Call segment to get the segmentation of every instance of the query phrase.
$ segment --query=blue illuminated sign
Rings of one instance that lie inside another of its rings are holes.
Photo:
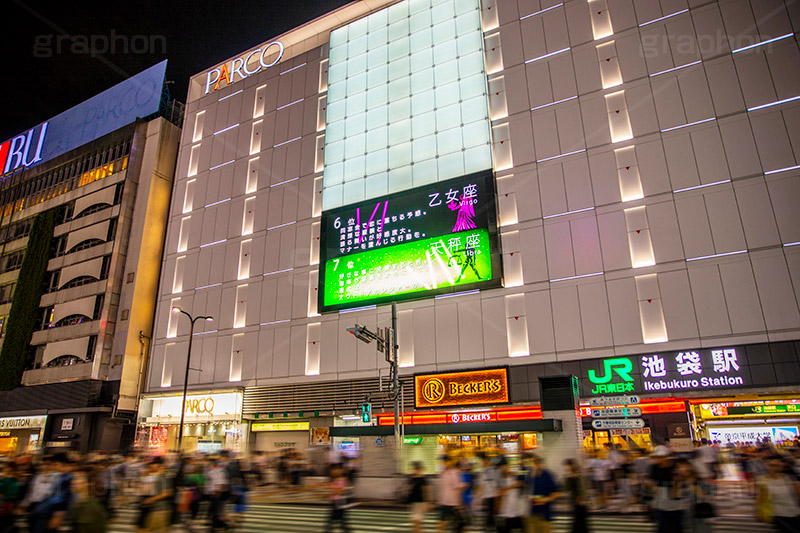
[[[0,144],[0,172],[4,174],[54,158],[114,131],[133,122],[138,118],[146,117],[158,111],[161,99],[167,60],[159,63],[19,135]]]

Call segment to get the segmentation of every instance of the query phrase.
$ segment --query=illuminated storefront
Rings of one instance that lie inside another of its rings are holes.
[[[45,414],[41,416],[24,416],[0,418],[0,455],[13,455],[38,451],[40,449],[43,436],[48,417]]]
[[[310,420],[268,421],[251,421],[250,426],[251,439],[255,440],[250,448],[258,451],[275,452],[290,449],[302,453],[306,451],[310,444]]]
[[[718,441],[723,445],[733,445],[768,441],[774,444],[791,444],[798,435],[798,426],[800,422],[800,400],[794,397],[786,398],[774,398],[748,399],[744,397],[739,399],[703,402],[691,401],[691,410],[698,435],[713,441]]]
[[[237,451],[246,450],[248,424],[242,422],[241,408],[242,400],[242,392],[217,392],[199,393],[193,390],[186,398],[186,406],[184,418],[183,450],[211,453],[225,449]],[[137,428],[136,444],[138,448],[162,452],[176,449],[182,399],[180,393],[166,396],[147,396],[142,399],[139,411],[139,424]]]

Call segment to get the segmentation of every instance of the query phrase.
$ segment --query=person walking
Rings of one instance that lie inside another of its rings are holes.
[[[499,489],[501,494],[500,499],[499,523],[497,530],[501,533],[511,533],[514,531],[524,532],[524,526],[522,516],[523,505],[527,505],[527,501],[523,497],[523,491],[525,479],[524,473],[518,475],[511,471],[507,462],[503,459],[500,463],[500,476]]]
[[[333,531],[334,525],[338,524],[345,533],[350,531],[346,518],[346,511],[349,506],[348,504],[349,484],[343,472],[341,465],[337,464],[331,466],[330,473],[331,478],[330,485],[330,491],[331,511],[326,529],[328,532]]]
[[[531,513],[528,524],[528,533],[551,533],[552,513],[552,503],[561,496],[553,473],[545,468],[543,460],[538,455],[532,455],[533,467],[526,479],[526,484],[529,489],[531,508]]]
[[[440,473],[437,483],[437,501],[440,513],[438,527],[438,532],[445,532],[452,524],[458,532],[463,530],[462,522],[460,517],[462,500],[461,494],[464,488],[459,468],[457,459],[449,459],[445,458],[446,468]]]
[[[777,530],[782,533],[800,533],[800,485],[795,475],[789,470],[788,466],[779,455],[773,455],[766,459],[767,473],[758,479],[757,506],[760,512],[759,518],[765,521],[771,521]]]
[[[427,478],[423,471],[423,466],[421,462],[415,461],[412,465],[412,473],[408,480],[407,497],[407,502],[410,507],[410,518],[414,533],[422,533],[424,517],[428,510],[430,498],[429,494],[430,490]]]
[[[486,531],[493,531],[497,529],[495,515],[497,511],[499,490],[501,479],[500,474],[497,467],[490,456],[484,452],[480,452],[478,455],[482,463],[483,468],[479,474],[477,492],[476,496],[479,500],[484,511],[485,518],[484,525]]]
[[[72,489],[74,497],[70,512],[72,525],[72,531],[75,533],[105,533],[107,530],[108,516],[107,510],[99,500],[92,496],[91,492],[91,488],[88,477],[85,473],[81,472],[74,476],[72,483]]]
[[[574,459],[567,459],[563,461],[566,468],[567,474],[564,484],[564,489],[568,496],[573,509],[573,520],[571,530],[572,533],[588,533],[587,509],[586,502],[586,490],[583,477],[577,463]]]
[[[212,531],[229,529],[225,514],[225,507],[230,487],[230,483],[225,464],[217,458],[212,458],[209,462],[209,469],[207,475],[207,479],[206,488],[209,499],[209,507],[208,511],[211,521],[211,527]]]

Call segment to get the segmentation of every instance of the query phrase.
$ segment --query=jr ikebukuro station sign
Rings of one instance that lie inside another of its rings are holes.
[[[741,347],[731,347],[655,353],[645,355],[618,357],[595,360],[582,363],[582,396],[668,392],[675,391],[698,391],[751,385],[748,366],[743,357],[744,351]]]

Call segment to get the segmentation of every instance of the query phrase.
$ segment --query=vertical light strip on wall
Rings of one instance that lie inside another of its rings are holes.
[[[328,88],[328,69],[329,59],[324,59],[320,61],[319,89],[320,93],[326,92]]]
[[[633,136],[624,91],[619,91],[611,94],[605,95],[610,131],[613,144],[619,142],[631,139]]]
[[[494,121],[506,118],[508,114],[504,76],[499,76],[488,81],[489,93],[490,119]]]
[[[660,343],[669,341],[663,313],[660,291],[657,278],[657,274],[649,274],[635,277],[635,281],[638,299],[644,344]]]
[[[185,214],[191,212],[193,209],[193,203],[195,188],[196,179],[191,179],[186,182],[185,193],[183,207],[183,213]]]
[[[253,123],[251,132],[250,155],[255,155],[261,151],[262,135],[262,127],[264,121],[260,120]]]
[[[618,178],[621,198],[623,202],[644,198],[642,185],[639,172],[638,161],[634,145],[614,150],[618,174]]]
[[[261,86],[257,87],[255,94],[254,108],[253,115],[253,119],[258,118],[264,115],[265,107],[266,84]]]
[[[185,256],[179,256],[175,262],[175,269],[174,273],[172,293],[175,294],[179,293],[183,291],[183,282],[184,270]]]
[[[624,210],[627,229],[631,260],[633,268],[640,268],[655,265],[655,262],[645,205]]]
[[[189,228],[191,219],[190,215],[182,218],[180,224],[178,242],[178,246],[176,251],[179,253],[186,251],[188,246],[189,232]]]
[[[524,294],[505,295],[506,319],[509,357],[520,357],[530,355],[528,336]]]
[[[172,309],[177,306],[179,306],[180,298],[171,299],[169,310],[168,312],[167,329],[166,338],[174,338],[177,336],[177,332],[178,320],[180,313],[172,312]]]
[[[309,279],[308,310],[307,317],[313,317],[320,316],[318,309],[318,300],[317,295],[319,279],[318,270],[311,270],[309,273]]]
[[[204,124],[205,110],[204,110],[197,113],[195,117],[195,121],[193,135],[193,142],[197,142],[202,139],[203,129]]]
[[[237,334],[232,336],[231,351],[229,373],[229,382],[239,382],[242,378],[242,370],[244,354],[244,346],[245,334]]]
[[[258,171],[259,157],[248,160],[248,165],[246,183],[246,194],[250,194],[256,191],[258,186]]]
[[[321,327],[321,323],[311,323],[306,325],[307,333],[305,375],[319,375],[320,371],[320,349]]]
[[[174,361],[172,356],[175,348],[175,343],[167,343],[164,348],[164,355],[162,365],[162,374],[160,382],[160,387],[164,388],[171,387],[172,383],[172,372]]]
[[[519,230],[501,233],[503,256],[503,287],[508,288],[522,286],[524,282],[519,240]]]
[[[255,212],[255,196],[245,199],[243,209],[242,232],[243,236],[249,235],[253,233]]]
[[[499,223],[500,227],[518,224],[518,214],[514,184],[514,175],[510,174],[503,176],[497,177],[496,182],[497,186],[498,212]]]
[[[486,74],[491,75],[503,70],[504,66],[501,48],[500,33],[495,33],[485,37],[485,42]]]
[[[593,34],[595,40],[601,39],[609,36],[613,34],[613,28],[606,0],[589,0],[588,3],[589,8]]]
[[[248,285],[244,284],[236,287],[236,297],[234,315],[234,321],[233,328],[239,328],[244,327],[246,323],[247,289]]]
[[[326,113],[327,99],[325,95],[318,98],[317,124],[317,132],[325,130],[326,124]]]
[[[508,169],[513,167],[513,159],[511,147],[509,124],[505,123],[496,125],[492,127],[493,147],[495,166],[496,171]]]
[[[252,239],[242,240],[240,244],[239,264],[238,275],[238,280],[244,280],[250,277],[250,268],[252,252]]]
[[[600,69],[602,85],[603,89],[611,88],[622,84],[623,82],[616,50],[615,41],[611,41],[598,45],[596,48]]]
[[[191,177],[197,174],[198,168],[199,153],[200,147],[200,143],[191,147],[189,161],[187,176]]]

